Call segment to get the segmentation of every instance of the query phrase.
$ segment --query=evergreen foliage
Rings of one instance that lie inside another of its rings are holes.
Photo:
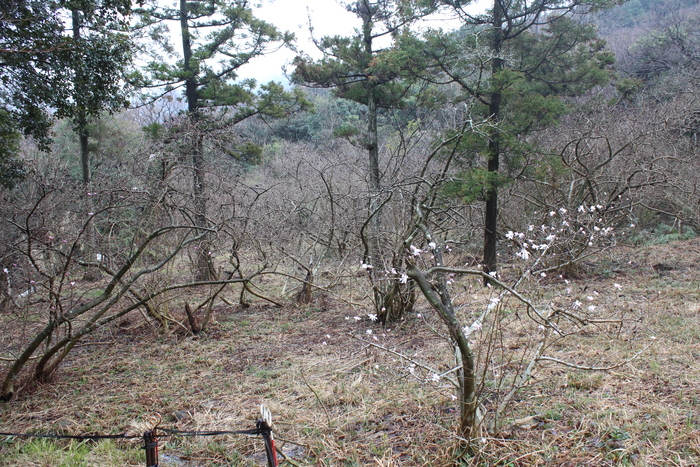
[[[101,0],[45,1],[21,0],[3,2],[0,11],[0,76],[3,86],[0,96],[5,141],[4,160],[16,153],[10,135],[13,131],[34,137],[41,149],[48,149],[50,141],[50,130],[55,118],[70,118],[78,129],[86,126],[88,118],[97,116],[104,111],[113,112],[126,107],[127,101],[123,88],[124,80],[134,49],[127,34],[128,20],[132,4],[131,0]],[[3,180],[15,179],[22,172],[8,167],[18,168],[18,161],[13,161],[2,170]],[[68,16],[73,18],[73,24],[67,21]]]
[[[422,58],[413,61],[414,73],[435,84],[452,84],[459,87],[472,115],[490,122],[490,129],[484,134],[469,135],[463,141],[467,170],[487,171],[491,175],[477,174],[471,176],[463,174],[465,199],[473,199],[478,192],[485,202],[484,251],[483,262],[488,273],[496,270],[496,251],[498,208],[498,188],[503,182],[501,161],[509,173],[521,170],[528,155],[533,151],[531,133],[555,124],[566,111],[564,98],[580,95],[594,87],[605,84],[611,76],[611,68],[614,58],[597,35],[595,27],[573,20],[572,14],[610,6],[608,1],[583,1],[503,2],[495,0],[492,9],[483,14],[473,15],[465,10],[466,2],[445,0],[463,20],[463,28],[457,32],[428,31],[422,40],[408,35],[403,36],[400,47],[410,56]],[[471,183],[488,182],[481,190]]]

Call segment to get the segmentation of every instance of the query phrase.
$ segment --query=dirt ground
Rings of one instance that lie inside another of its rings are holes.
[[[384,327],[368,319],[369,308],[357,307],[332,296],[321,294],[308,306],[290,305],[282,309],[259,302],[248,308],[221,305],[215,309],[215,322],[204,336],[189,336],[175,328],[165,332],[151,328],[137,315],[110,327],[73,352],[50,383],[23,387],[16,400],[0,405],[0,432],[85,434],[90,433],[140,433],[160,420],[161,427],[189,430],[239,430],[253,428],[259,404],[265,403],[274,414],[277,445],[292,465],[347,466],[419,466],[448,465],[458,419],[454,388],[412,362],[446,372],[454,362],[449,344],[439,335],[447,333],[436,315],[420,300],[417,311],[402,322]],[[550,347],[552,357],[584,367],[600,367],[627,360],[627,364],[605,371],[589,371],[543,360],[528,386],[517,394],[497,431],[480,433],[476,455],[462,465],[562,466],[601,465],[700,466],[700,239],[665,245],[619,249],[593,260],[581,276],[533,282],[535,300],[543,304],[588,299],[599,310],[610,310],[622,324],[613,333],[611,323],[601,334],[578,333],[564,344]],[[160,456],[162,466],[266,465],[260,438],[228,435],[215,437],[163,437]],[[145,465],[139,441],[118,441],[100,454],[88,442],[89,464],[64,458],[56,464],[30,453],[27,440],[0,437],[0,465]],[[476,306],[484,294],[463,284],[455,301]],[[2,318],[6,345],[18,324],[7,316]],[[57,442],[62,451],[76,449],[74,444]],[[114,452],[127,453],[114,461]],[[484,409],[493,408],[485,397]]]

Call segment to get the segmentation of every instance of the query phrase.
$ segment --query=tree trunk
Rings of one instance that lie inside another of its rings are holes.
[[[312,300],[312,286],[314,279],[313,270],[311,265],[307,270],[306,276],[301,290],[300,290],[295,299],[297,303],[305,304],[309,304]]]
[[[89,154],[89,135],[88,130],[84,127],[88,124],[85,122],[81,124],[78,130],[80,143],[80,155],[82,176],[82,180],[85,185],[89,184],[91,180],[91,174]]]
[[[369,183],[369,194],[368,213],[371,217],[368,224],[369,232],[367,243],[367,257],[364,261],[373,266],[368,271],[374,294],[374,303],[379,321],[383,323],[400,320],[406,312],[413,308],[415,294],[411,285],[399,283],[398,277],[388,281],[385,277],[378,277],[387,267],[384,260],[389,246],[383,240],[382,230],[381,193],[382,189],[379,159],[378,127],[377,123],[378,107],[377,85],[372,76],[368,76],[366,81],[367,101],[367,136],[366,145],[368,153]],[[363,36],[365,60],[365,67],[370,67],[374,52],[372,31],[373,23],[373,12],[372,7],[367,1],[363,8],[359,9],[363,22]]]
[[[381,216],[380,207],[381,178],[379,164],[379,158],[377,124],[377,106],[376,85],[370,77],[366,82],[368,115],[367,116],[367,139],[366,143],[368,152],[369,172],[369,215],[372,216],[370,223],[370,233],[369,252],[371,264],[378,266],[382,251],[380,243]],[[365,60],[367,67],[372,59],[373,47],[371,12],[367,11],[363,19],[363,28],[365,48]]]
[[[81,102],[84,97],[85,90],[84,87],[84,77],[79,65],[76,65],[74,83],[76,108],[77,114],[75,123],[80,145],[80,159],[82,176],[82,180],[85,185],[89,184],[91,177],[89,154],[89,134],[87,128],[87,117],[85,109]],[[71,9],[73,37],[76,43],[79,43],[81,38],[81,24],[80,11],[77,9]]]
[[[201,136],[196,134],[196,140],[192,149],[193,175],[193,185],[194,205],[195,213],[194,217],[195,225],[202,229],[207,229],[209,225],[206,214],[207,210],[207,200],[205,186],[204,156],[201,152]],[[206,233],[198,246],[195,254],[196,260],[196,267],[195,280],[202,281],[212,280],[214,273],[210,252],[211,248],[211,241]]]
[[[192,153],[193,175],[194,220],[197,227],[207,229],[209,225],[207,218],[207,205],[205,175],[205,163],[202,145],[203,139],[197,127],[200,119],[197,84],[194,78],[195,72],[192,62],[192,42],[190,34],[188,21],[189,15],[187,0],[180,0],[180,17],[181,35],[183,50],[183,71],[189,78],[185,80],[185,91],[190,119],[195,126],[194,130],[194,141],[191,148]],[[197,247],[195,255],[195,280],[202,281],[211,280],[213,276],[213,268],[211,264],[210,249],[211,242],[206,234]]]
[[[444,273],[438,273],[437,287],[430,283],[422,272],[412,263],[408,268],[408,276],[414,280],[430,305],[435,310],[446,325],[449,331],[456,349],[456,356],[461,368],[458,374],[460,390],[460,423],[457,435],[466,441],[466,446],[460,446],[461,450],[470,450],[470,445],[469,441],[474,437],[476,428],[479,422],[477,408],[476,361],[469,345],[469,341],[464,334],[455,313],[452,301],[447,289]],[[436,252],[436,262],[438,266],[442,265],[441,253]]]
[[[500,145],[501,137],[499,126],[501,101],[502,94],[500,89],[496,88],[491,91],[489,108],[492,127],[490,135],[487,158],[487,170],[490,175],[486,192],[486,202],[484,218],[484,244],[483,259],[484,271],[488,273],[497,272],[497,233],[498,211],[498,192],[497,179],[501,149]],[[503,59],[500,57],[503,39],[503,9],[500,0],[494,0],[493,21],[492,58],[492,78],[497,76],[503,70],[504,64]],[[484,284],[488,283],[488,279],[484,279]]]
[[[38,334],[24,351],[15,361],[6,375],[2,387],[2,392],[0,395],[0,400],[5,401],[11,400],[15,392],[15,382],[20,372],[29,361],[33,354],[44,341],[51,336],[58,325],[58,321],[51,320],[39,334]]]

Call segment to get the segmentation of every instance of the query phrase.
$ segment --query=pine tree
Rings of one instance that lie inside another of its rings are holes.
[[[574,20],[574,15],[614,4],[607,0],[546,0],[535,2],[494,0],[492,8],[483,14],[475,15],[468,13],[465,8],[470,3],[457,0],[444,0],[459,16],[463,24],[461,31],[446,33],[438,30],[427,34],[423,43],[409,38],[413,43],[402,45],[408,50],[419,48],[421,55],[413,50],[414,56],[422,55],[422,60],[416,60],[417,72],[430,81],[458,85],[473,106],[471,110],[490,121],[485,138],[479,135],[464,140],[473,144],[468,148],[473,168],[463,176],[479,185],[463,185],[464,193],[475,194],[485,202],[484,220],[483,268],[487,272],[497,272],[498,189],[508,178],[502,163],[510,168],[523,166],[518,163],[530,149],[528,135],[539,128],[553,124],[567,110],[563,98],[584,93],[593,87],[606,83],[610,76],[613,56],[597,36],[594,27]],[[483,165],[479,164],[477,155],[483,155]]]
[[[87,183],[90,177],[87,144],[88,133],[87,128],[88,120],[105,111],[112,112],[124,108],[127,104],[124,88],[124,81],[133,55],[134,47],[128,35],[128,23],[132,2],[128,0],[100,0],[42,1],[22,0],[3,2],[0,11],[0,75],[4,88],[0,96],[2,127],[11,132],[2,135],[7,143],[3,154],[14,152],[10,134],[18,132],[34,137],[42,149],[48,149],[50,141],[50,128],[55,118],[69,118],[81,139],[81,164],[83,168],[83,180]]]
[[[176,49],[168,43],[167,33],[157,27],[173,22],[179,27],[182,55],[175,61],[152,60],[142,78],[145,87],[157,90],[156,97],[180,90],[185,97],[190,128],[195,131],[187,136],[193,171],[194,222],[201,229],[210,229],[207,213],[206,159],[203,149],[205,134],[210,130],[230,127],[252,116],[282,117],[307,103],[300,92],[286,92],[281,84],[270,82],[257,90],[255,80],[236,81],[239,70],[254,58],[290,43],[294,39],[291,34],[281,32],[272,25],[255,17],[248,0],[225,1],[180,1],[177,8],[162,8],[157,4],[140,11],[144,20],[159,36],[167,51],[172,53]],[[208,242],[199,246],[196,279],[203,280],[211,278],[214,273],[210,260]]]
[[[393,269],[386,265],[397,258],[386,259],[391,255],[382,243],[382,219],[381,210],[386,197],[383,192],[380,165],[377,117],[380,108],[390,109],[399,106],[410,84],[401,80],[402,61],[397,59],[396,49],[391,46],[383,48],[377,45],[382,39],[394,38],[416,20],[434,11],[433,2],[402,0],[358,0],[345,6],[361,20],[361,26],[352,37],[337,36],[325,37],[317,43],[325,58],[317,61],[301,55],[294,60],[295,69],[291,79],[296,83],[315,87],[334,88],[337,96],[363,104],[367,109],[367,123],[361,139],[361,144],[368,154],[369,193],[367,235],[363,235],[365,249],[363,261],[367,266],[374,293],[374,301],[378,317],[381,322],[399,319],[413,304],[412,294],[402,290],[397,281],[380,281],[375,275],[381,270]],[[345,136],[356,136],[356,129],[345,128]]]

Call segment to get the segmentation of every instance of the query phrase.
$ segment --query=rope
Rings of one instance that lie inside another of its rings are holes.
[[[117,439],[141,439],[144,435],[128,435],[127,433],[108,435],[68,435],[46,434],[17,433],[5,432],[0,432],[0,436],[14,437],[35,438],[65,439],[84,440]],[[249,430],[223,431],[190,431],[164,428],[162,427],[157,427],[154,429],[167,434],[158,433],[159,438],[171,436],[195,437],[198,436],[211,436],[235,434],[254,435],[264,435],[269,434],[271,430],[262,428],[257,428]]]
[[[0,436],[14,437],[35,438],[67,439],[82,440],[118,439],[139,439],[143,437],[142,435],[129,435],[125,433],[113,435],[66,435],[44,434],[13,433],[0,432]]]
[[[171,429],[160,427],[155,427],[158,431],[167,433],[174,436],[192,437],[199,436],[212,436],[234,434],[256,435],[263,434],[263,431],[259,429],[228,431],[189,431],[183,430]],[[165,436],[159,433],[159,437],[163,437]]]
[[[74,435],[40,434],[0,432],[0,436],[9,437],[36,438],[84,440],[123,439],[144,439],[147,459],[147,466],[158,466],[158,438],[182,436],[182,437],[213,436],[234,434],[253,435],[261,435],[264,440],[269,467],[274,467],[278,466],[276,455],[274,441],[271,427],[266,420],[259,420],[256,424],[256,428],[248,430],[220,431],[190,431],[168,428],[156,427],[140,436],[127,434],[127,433],[107,435]]]

